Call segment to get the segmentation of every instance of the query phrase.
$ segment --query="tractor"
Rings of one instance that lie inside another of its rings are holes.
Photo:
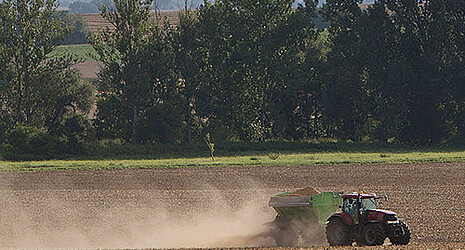
[[[389,238],[391,243],[395,245],[405,245],[409,243],[411,235],[410,231],[406,223],[402,220],[397,218],[396,213],[391,211],[379,209],[377,207],[377,200],[383,198],[387,199],[387,197],[376,196],[375,194],[353,193],[340,196],[343,200],[342,211],[333,214],[329,217],[326,229],[326,237],[330,246],[350,246],[354,241],[359,245],[366,245],[371,246],[382,245],[387,237]]]
[[[355,193],[345,194],[338,192],[319,192],[311,187],[291,192],[286,192],[271,197],[269,204],[277,213],[275,220],[267,224],[269,228],[268,236],[272,237],[278,246],[317,245],[323,245],[327,242],[331,246],[350,246],[355,242],[359,245],[367,245],[371,246],[382,245],[388,236],[391,243],[397,245],[407,245],[410,240],[410,230],[404,221],[397,218],[396,213],[386,210],[377,209],[377,199],[384,198],[373,194]]]

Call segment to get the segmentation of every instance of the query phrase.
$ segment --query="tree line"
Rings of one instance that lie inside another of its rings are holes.
[[[0,3],[0,99],[0,142],[9,150],[35,151],[35,145],[55,148],[51,151],[80,152],[82,145],[104,139],[115,139],[134,144],[189,143],[203,140],[207,133],[214,141],[231,140],[252,141],[332,138],[356,141],[375,141],[422,145],[462,140],[465,134],[465,0],[379,0],[366,9],[360,9],[358,0],[329,0],[319,9],[317,0],[308,0],[296,9],[289,0],[218,0],[213,3],[207,1],[194,11],[186,10],[180,13],[180,22],[176,27],[161,17],[153,21],[150,17],[151,0],[115,0],[111,10],[102,5],[101,14],[114,26],[86,38],[96,51],[103,66],[94,82],[85,82],[71,66],[78,62],[71,57],[51,58],[47,56],[70,31],[57,14],[57,2],[52,0],[7,0]],[[316,29],[314,19],[320,15],[331,25],[326,29]]]

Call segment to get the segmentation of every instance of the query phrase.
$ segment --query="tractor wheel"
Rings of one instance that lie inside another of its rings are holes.
[[[297,226],[292,222],[281,217],[277,216],[274,222],[274,226],[271,230],[271,237],[274,239],[277,246],[287,247],[292,246],[296,246],[298,242],[299,236],[299,232]]]
[[[411,234],[410,230],[406,223],[405,223],[402,221],[399,222],[400,226],[400,231],[397,235],[393,235],[389,237],[390,240],[392,244],[397,245],[406,245],[410,242]]]
[[[359,236],[361,245],[366,245],[371,246],[382,245],[386,239],[386,235],[384,229],[378,224],[366,224],[362,230],[362,235]]]
[[[326,228],[326,237],[330,246],[348,246],[352,244],[351,233],[350,227],[346,225],[345,224],[341,219],[337,218],[332,218],[329,222]]]

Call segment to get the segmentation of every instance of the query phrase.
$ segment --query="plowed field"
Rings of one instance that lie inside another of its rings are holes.
[[[114,30],[114,26],[113,26],[105,19],[99,14],[77,14],[78,17],[82,19],[88,29],[93,32],[98,32],[103,29],[105,28],[109,28],[110,30]],[[156,19],[160,18],[164,18],[166,17],[172,25],[177,25],[179,22],[179,12],[177,11],[164,11],[159,13],[159,16],[155,15],[154,11],[151,13],[152,21],[156,21]]]
[[[401,217],[405,218],[412,231],[412,248],[432,249],[437,248],[465,248],[465,163],[436,164],[358,165],[305,166],[295,167],[235,167],[112,170],[92,171],[51,171],[28,173],[0,173],[0,248],[170,248],[193,247],[274,247],[273,240],[259,235],[265,228],[262,224],[273,219],[274,212],[266,206],[270,196],[280,192],[311,186],[321,191],[359,191],[374,192],[391,197],[382,206],[398,212]]]

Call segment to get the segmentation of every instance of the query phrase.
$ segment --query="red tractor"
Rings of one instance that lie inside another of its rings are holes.
[[[354,241],[359,245],[370,245],[368,246],[382,245],[387,237],[389,238],[391,243],[395,245],[405,245],[409,243],[411,234],[407,224],[402,220],[397,218],[396,213],[391,211],[378,209],[376,200],[384,197],[379,197],[374,194],[354,193],[342,195],[343,202],[342,211],[334,214],[330,216],[326,229],[326,236],[330,246],[346,246],[351,245]]]

